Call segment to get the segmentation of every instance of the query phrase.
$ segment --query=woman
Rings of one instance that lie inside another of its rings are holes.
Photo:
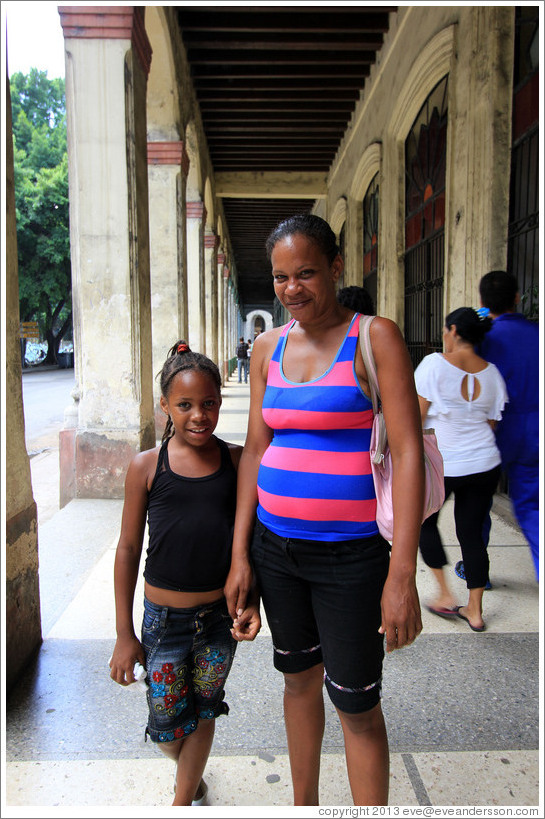
[[[469,596],[467,606],[457,606],[446,581],[443,567],[448,563],[437,527],[439,512],[426,519],[422,525],[420,547],[424,561],[431,569],[438,585],[438,594],[427,608],[437,615],[464,619],[473,631],[481,632],[485,630],[482,612],[482,597],[488,579],[489,559],[482,531],[499,480],[501,459],[493,431],[508,399],[504,380],[496,367],[479,356],[473,348],[481,343],[493,322],[470,307],[462,307],[450,313],[446,318],[443,334],[444,353],[434,353],[425,357],[414,372],[423,423],[427,417],[429,426],[433,426],[444,462],[445,498],[454,492],[454,513],[457,536],[461,547]]]
[[[350,786],[355,805],[387,805],[389,769],[388,742],[379,700],[385,635],[387,652],[410,644],[422,629],[415,579],[416,559],[423,501],[423,460],[421,427],[412,368],[398,325],[383,317],[373,320],[371,335],[395,472],[393,492],[396,523],[390,556],[388,543],[379,535],[375,520],[376,504],[368,454],[372,415],[368,383],[358,344],[358,314],[337,302],[335,287],[344,267],[331,227],[316,215],[297,215],[278,225],[267,241],[276,296],[293,317],[288,324],[257,336],[251,358],[251,395],[248,430],[240,465],[231,569],[225,588],[229,611],[235,619],[244,607],[254,568],[273,640],[275,667],[285,675],[284,710],[295,805],[319,805],[319,766],[324,723],[323,683],[337,710],[343,729]]]

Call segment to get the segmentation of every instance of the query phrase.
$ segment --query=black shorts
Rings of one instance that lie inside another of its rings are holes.
[[[277,536],[257,521],[251,547],[251,556],[273,642],[275,668],[284,673],[298,673],[323,662],[325,683],[330,699],[339,710],[349,713],[364,712],[375,706],[381,695],[382,664],[384,657],[384,636],[378,633],[381,622],[381,596],[389,565],[389,544],[379,535],[347,541],[331,542],[299,540]]]

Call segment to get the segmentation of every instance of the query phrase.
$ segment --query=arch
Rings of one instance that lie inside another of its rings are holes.
[[[273,316],[267,311],[258,309],[250,312],[247,316],[244,325],[244,329],[243,333],[246,340],[254,337],[256,319],[261,318],[264,323],[264,330],[266,331],[273,328]]]
[[[366,193],[370,183],[374,177],[381,169],[381,158],[382,144],[379,142],[374,142],[368,146],[362,155],[359,162],[355,173],[350,192],[350,196],[354,199],[358,201],[362,200]]]
[[[215,227],[216,218],[215,217],[215,204],[210,179],[207,177],[204,184],[204,195],[203,199],[206,212],[206,225],[207,229],[213,231]]]
[[[454,24],[439,32],[426,46],[420,53],[414,62],[398,97],[388,130],[399,140],[404,140],[407,136],[417,115],[424,101],[433,89],[444,76],[450,72],[451,62],[453,55],[456,25]]]
[[[185,130],[185,144],[187,153],[189,160],[189,170],[187,178],[187,200],[190,201],[200,199],[203,191],[201,166],[199,150],[198,133],[195,125],[192,120],[188,124]]]
[[[180,115],[178,87],[172,50],[172,44],[163,7],[157,6],[147,6],[145,10],[145,26],[152,50],[152,58],[147,88],[147,128],[149,141],[177,141],[180,137]]]
[[[346,220],[347,212],[347,200],[345,196],[341,196],[337,201],[335,205],[329,221],[331,227],[336,236],[338,237]]]

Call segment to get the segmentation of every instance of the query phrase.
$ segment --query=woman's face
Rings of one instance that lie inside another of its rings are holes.
[[[318,245],[302,234],[293,234],[277,242],[271,254],[272,270],[275,294],[281,303],[297,321],[310,321],[321,316],[327,309],[336,304],[335,283],[343,271],[343,261],[339,254],[330,265],[328,259]]]

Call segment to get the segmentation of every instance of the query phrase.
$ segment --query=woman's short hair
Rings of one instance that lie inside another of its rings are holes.
[[[313,214],[296,214],[279,223],[270,234],[265,245],[267,256],[270,262],[273,250],[276,244],[283,239],[296,234],[301,234],[316,244],[328,259],[330,265],[340,252],[335,235],[329,224],[320,217]]]

